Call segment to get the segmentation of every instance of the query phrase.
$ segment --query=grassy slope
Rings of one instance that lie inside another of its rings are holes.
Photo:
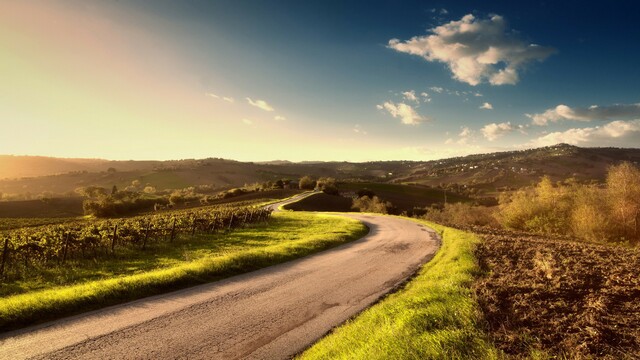
[[[212,281],[290,260],[329,248],[361,237],[368,231],[365,226],[354,220],[334,216],[292,213],[277,213],[269,224],[236,231],[223,238],[214,237],[210,240],[226,242],[228,246],[217,244],[213,250],[201,248],[149,256],[153,257],[164,256],[163,261],[155,261],[154,268],[149,268],[150,259],[129,263],[125,270],[118,266],[106,266],[101,269],[101,279],[95,279],[90,276],[78,280],[74,285],[45,287],[39,290],[17,295],[0,298],[0,330],[8,330],[72,314],[193,285]]]
[[[424,265],[417,276],[400,291],[389,296],[325,337],[301,355],[300,359],[488,359],[499,358],[499,353],[487,340],[481,328],[481,317],[478,306],[472,294],[471,283],[478,268],[472,252],[479,239],[473,234],[434,224],[422,222],[435,229],[442,235],[443,241],[442,247],[431,261]]]

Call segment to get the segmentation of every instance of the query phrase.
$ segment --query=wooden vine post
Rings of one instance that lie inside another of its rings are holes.
[[[151,225],[151,221],[149,221],[145,232],[145,236],[143,241],[142,250],[145,250],[146,248],[147,241],[149,236],[149,233]]]
[[[4,271],[8,253],[8,244],[9,238],[5,236],[4,240],[3,253],[2,257],[2,261],[0,265],[0,275],[4,275]]]
[[[174,216],[171,231],[170,242],[173,242],[175,235],[175,230],[176,220]]]
[[[63,252],[62,264],[64,264],[66,260],[67,256],[69,239],[70,237],[70,232],[67,232],[65,239],[64,245]]]
[[[111,251],[113,255],[115,252],[115,246],[117,238],[117,233],[118,225],[116,224],[114,228],[113,236],[112,238]]]

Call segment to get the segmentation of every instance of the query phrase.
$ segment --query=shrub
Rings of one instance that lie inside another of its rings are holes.
[[[357,210],[361,212],[371,212],[375,213],[388,214],[393,205],[390,202],[384,201],[375,196],[372,198],[365,196],[361,197],[353,200],[352,209]]]
[[[311,190],[315,189],[316,185],[316,181],[314,180],[309,176],[304,176],[300,179],[299,184],[299,188],[305,190]]]
[[[434,207],[428,209],[426,214],[422,217],[431,221],[452,226],[460,227],[464,227],[473,225],[478,226],[498,226],[497,222],[493,214],[494,210],[484,206],[475,206],[465,203],[448,203],[441,209]]]

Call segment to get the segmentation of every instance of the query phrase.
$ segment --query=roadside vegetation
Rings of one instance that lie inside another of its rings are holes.
[[[543,177],[534,189],[521,190],[511,195],[501,197],[497,219],[506,228],[550,235],[551,234],[566,235],[588,241],[611,242],[637,244],[640,240],[640,169],[630,163],[626,162],[609,168],[605,185],[583,185],[570,180],[555,184],[547,177]]]
[[[473,296],[472,285],[478,267],[474,259],[473,250],[479,242],[478,238],[470,233],[422,221],[442,235],[442,246],[438,252],[402,290],[388,296],[347,323],[339,327],[299,356],[300,359],[490,359],[499,358],[499,351],[495,349],[484,333],[482,314]]]
[[[251,224],[227,234],[202,234],[178,238],[172,243],[168,242],[156,244],[153,252],[140,251],[130,254],[117,255],[98,262],[67,262],[66,266],[55,268],[38,276],[13,282],[2,282],[3,295],[0,299],[0,330],[4,331],[72,314],[193,285],[212,281],[287,261],[336,246],[363,236],[369,229],[355,220],[325,215],[290,213],[276,213],[268,223]]]
[[[555,183],[546,175],[534,186],[511,192],[505,192],[500,197],[498,206],[489,207],[466,203],[448,203],[443,206],[433,206],[426,209],[426,213],[423,217],[431,221],[478,232],[484,232],[488,229],[501,229],[521,231],[536,234],[560,236],[589,242],[612,243],[630,245],[638,245],[640,241],[640,168],[630,163],[624,162],[618,165],[610,167],[604,183],[580,183],[572,178]]]

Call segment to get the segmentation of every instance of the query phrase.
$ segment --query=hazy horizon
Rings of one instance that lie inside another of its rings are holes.
[[[284,1],[276,5],[253,1],[116,2],[67,0],[55,2],[30,0],[0,3],[0,50],[5,55],[0,62],[0,120],[0,154],[118,160],[171,160],[215,157],[243,161],[348,161],[433,160],[472,154],[525,149],[563,143],[586,147],[636,147],[640,142],[640,90],[633,85],[640,82],[639,30],[634,20],[640,5],[627,1],[604,7],[582,7],[579,2],[546,3],[470,2],[418,1],[353,3]]]

